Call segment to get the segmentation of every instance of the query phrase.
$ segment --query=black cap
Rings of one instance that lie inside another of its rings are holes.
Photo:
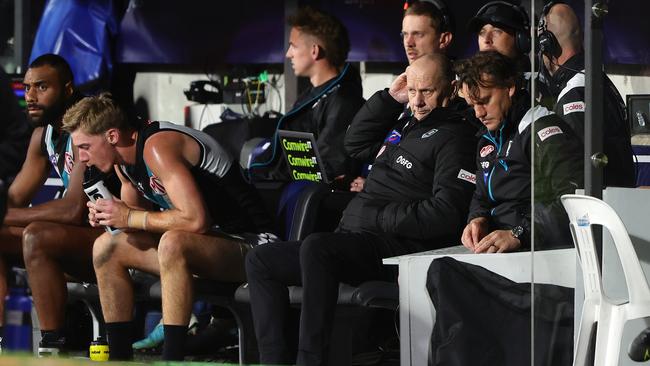
[[[492,4],[489,3],[478,11],[475,17],[470,20],[468,24],[468,28],[471,32],[478,33],[485,24],[490,24],[494,26],[503,27],[514,30],[519,30],[524,31],[528,30],[528,20],[525,16],[525,13],[515,5],[502,2],[496,2]]]

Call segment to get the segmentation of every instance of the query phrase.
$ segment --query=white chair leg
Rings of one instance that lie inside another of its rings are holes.
[[[608,306],[601,309],[600,319],[598,325],[595,354],[597,355],[594,364],[596,366],[618,366],[619,362],[620,347],[623,329],[626,318],[625,306]]]
[[[583,309],[574,351],[574,359],[573,366],[592,366],[588,364],[589,358],[587,352],[589,348],[591,336],[595,326],[596,313],[595,312],[595,306],[588,306],[584,305]]]

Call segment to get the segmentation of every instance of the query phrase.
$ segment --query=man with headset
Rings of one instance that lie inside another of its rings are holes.
[[[522,6],[508,1],[496,0],[487,3],[479,9],[468,25],[469,29],[477,34],[479,51],[487,51],[494,50],[514,60],[516,69],[522,75],[517,81],[517,86],[531,92],[532,86],[532,81],[535,81],[536,99],[546,105],[550,104],[544,98],[548,94],[544,89],[545,87],[532,72],[530,61],[528,57],[531,47],[529,15]]]
[[[401,34],[405,51],[409,64],[426,54],[445,53],[452,41],[455,28],[454,18],[449,9],[443,0],[425,0],[410,2],[404,13]],[[350,192],[361,192],[365,183],[365,178],[359,176],[350,183]],[[399,128],[389,133],[386,142],[399,143],[401,132]],[[405,122],[397,125],[403,125],[411,115],[407,107],[403,114],[399,118]]]
[[[358,71],[346,61],[350,46],[347,29],[339,20],[328,14],[305,6],[289,17],[288,23],[291,27],[289,39],[289,47],[286,54],[296,75],[309,78],[311,87],[297,99],[293,107],[278,123],[280,129],[309,132],[313,133],[328,176],[340,182],[345,177],[350,177],[341,187],[347,187],[349,181],[357,175],[360,167],[345,154],[343,147],[344,134],[353,117],[364,102],[361,81]],[[285,181],[290,180],[289,170],[278,146],[274,146],[271,154],[265,154],[256,159],[250,166],[255,176]]]
[[[578,18],[570,6],[564,3],[555,1],[547,4],[543,9],[538,29],[539,48],[543,63],[540,80],[545,84],[555,103],[554,112],[563,118],[584,142],[585,83],[583,43],[583,38]],[[622,98],[609,78],[604,73],[604,121],[603,142],[604,152],[609,161],[604,170],[604,185],[609,186],[634,187],[636,180],[630,138],[630,130],[626,120],[626,109]]]
[[[441,0],[432,0],[428,1],[416,1],[410,4],[404,13],[401,33],[405,51],[409,64],[420,57],[426,54],[437,53],[444,53],[451,43],[453,39],[453,34],[455,27],[454,20],[445,3]]]
[[[478,35],[478,41],[479,51],[487,51],[494,50],[514,60],[518,71],[523,72],[530,71],[530,64],[526,55],[528,54],[531,46],[530,37],[530,24],[528,19],[528,15],[523,7],[504,1],[497,0],[489,2],[479,9],[476,14],[469,22],[468,27],[470,30]]]

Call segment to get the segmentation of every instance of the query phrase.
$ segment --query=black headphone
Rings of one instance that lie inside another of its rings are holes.
[[[520,14],[523,21],[523,26],[524,30],[514,29],[515,33],[515,45],[517,49],[520,53],[525,54],[530,52],[531,43],[530,30],[530,24],[528,19],[528,15],[523,7],[514,4],[506,1],[497,0],[489,2],[481,7],[476,14],[475,17],[479,17],[485,13],[490,7],[497,5],[503,5],[508,6],[512,8]]]
[[[438,10],[441,18],[441,26],[439,32],[449,32],[454,33],[455,29],[455,22],[453,17],[446,3],[442,0],[417,0],[409,3],[415,2],[430,3]]]
[[[557,39],[553,33],[547,29],[546,21],[545,19],[553,6],[565,2],[553,0],[544,5],[538,24],[538,44],[540,52],[550,58],[558,58],[562,53],[562,49]]]

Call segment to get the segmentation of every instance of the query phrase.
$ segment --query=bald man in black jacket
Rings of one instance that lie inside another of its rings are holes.
[[[327,363],[334,312],[337,300],[339,281],[355,285],[368,280],[392,280],[393,273],[382,266],[382,258],[455,244],[460,236],[475,183],[473,154],[476,144],[475,129],[454,110],[446,107],[451,96],[454,76],[449,61],[443,55],[430,55],[416,60],[393,84],[390,90],[377,92],[362,108],[346,134],[345,145],[348,152],[356,158],[377,156],[364,188],[348,205],[338,228],[334,233],[314,233],[301,242],[266,244],[253,249],[246,257],[246,267],[255,327],[260,353],[260,362],[264,364],[297,363],[289,352],[293,346],[287,343],[288,300],[287,285],[303,285],[303,291],[297,365],[323,365]],[[394,126],[407,100],[414,115],[402,130],[401,141],[381,141]]]

